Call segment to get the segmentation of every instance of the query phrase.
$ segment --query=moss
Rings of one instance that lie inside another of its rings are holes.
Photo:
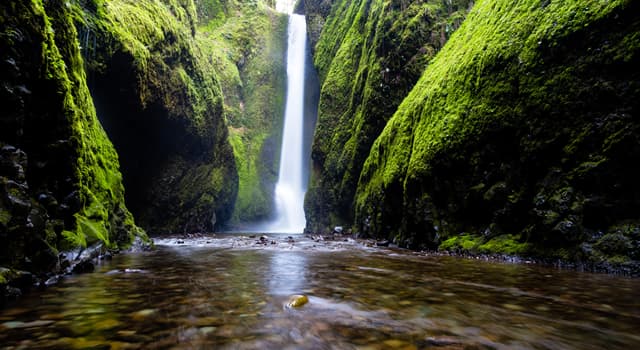
[[[191,0],[135,1],[116,0],[104,3],[101,11],[93,12],[83,7],[76,19],[76,25],[87,43],[95,42],[83,48],[91,81],[93,98],[98,106],[98,114],[119,153],[129,206],[141,224],[155,233],[191,231],[211,231],[230,218],[237,188],[237,175],[231,146],[228,141],[222,91],[211,43],[199,30],[198,11],[202,4]],[[218,174],[224,181],[209,179],[210,174]],[[177,213],[169,218],[167,212]]]
[[[521,256],[525,255],[529,252],[531,248],[530,244],[524,242],[520,242],[520,237],[512,235],[502,235],[497,237],[493,238],[479,246],[478,250],[483,253],[497,253],[511,255],[516,255]]]
[[[22,86],[20,95],[2,95],[2,104],[6,107],[8,119],[16,122],[3,130],[1,143],[10,142],[12,146],[3,147],[3,154],[16,170],[6,174],[11,181],[6,189],[19,196],[21,207],[13,206],[9,227],[8,253],[1,261],[39,273],[49,272],[56,267],[58,250],[104,241],[108,247],[127,246],[136,236],[146,238],[145,232],[136,226],[124,203],[124,192],[117,154],[97,119],[92,99],[87,86],[84,62],[80,53],[79,36],[73,22],[78,19],[78,6],[84,6],[98,13],[102,7],[102,2],[33,1],[0,5],[3,30],[0,41],[3,62],[13,62],[12,74],[2,76],[3,84]],[[9,32],[20,33],[25,36],[5,35]],[[31,261],[30,265],[24,265],[24,261]]]
[[[375,1],[335,1],[324,25],[315,49],[314,62],[319,74],[322,88],[320,96],[317,128],[315,133],[312,154],[315,170],[312,177],[306,208],[309,228],[313,230],[326,230],[334,225],[341,224],[346,225],[353,221],[353,203],[359,175],[371,145],[397,107],[418,79],[423,70],[459,24],[459,20],[466,13],[468,2],[460,1],[450,5],[441,1],[418,1],[403,7],[393,2],[379,0]],[[305,9],[322,12],[321,6],[312,1],[305,1]]]
[[[439,245],[439,250],[453,251],[460,250],[466,251],[473,252],[477,251],[478,246],[480,246],[482,242],[482,238],[473,236],[468,234],[451,237],[444,241]]]
[[[238,170],[239,182],[232,224],[265,219],[272,211],[274,186],[277,175],[279,155],[278,148],[273,146],[279,143],[284,105],[285,77],[284,57],[286,50],[286,35],[287,17],[276,12],[260,0],[257,5],[225,3],[225,11],[235,14],[221,18],[216,18],[201,24],[202,41],[207,53],[216,64],[224,97],[224,107],[229,125],[230,139],[233,148]]]
[[[78,148],[78,156],[75,175],[79,183],[80,196],[82,207],[79,213],[75,214],[78,235],[88,238],[90,242],[98,240],[103,242],[108,246],[115,246],[119,243],[127,244],[133,240],[134,234],[144,234],[134,225],[130,215],[124,206],[124,190],[116,152],[97,119],[91,96],[87,87],[83,61],[80,53],[76,32],[68,5],[53,2],[47,5],[47,9],[52,15],[56,42],[61,43],[63,50],[58,54],[55,46],[50,48],[49,55],[54,63],[57,59],[64,63],[61,71],[50,71],[49,75],[54,77],[66,87],[63,108],[71,123],[72,137]],[[122,227],[131,234],[127,237],[117,237],[117,230]]]
[[[435,232],[445,241],[461,232],[486,233],[495,237],[517,231],[532,247],[522,247],[498,240],[485,247],[517,252],[531,248],[540,254],[564,250],[574,259],[577,245],[588,239],[589,233],[604,230],[614,222],[631,218],[640,206],[632,197],[640,191],[634,178],[638,173],[623,164],[640,154],[630,130],[639,130],[633,118],[637,110],[638,70],[632,63],[637,63],[638,45],[632,44],[637,36],[638,20],[628,14],[637,10],[637,5],[627,1],[571,1],[557,2],[484,0],[477,2],[461,26],[429,65],[416,85],[399,107],[371,148],[360,176],[356,199],[356,223],[370,218],[381,218],[372,224],[373,233],[388,235],[390,231],[426,245],[437,244]],[[612,152],[607,145],[615,143],[626,146],[627,152]],[[468,191],[481,182],[488,191]]]
[[[520,237],[513,235],[502,235],[493,238],[487,239],[481,236],[476,236],[469,234],[464,234],[451,237],[439,244],[438,249],[448,251],[460,251],[475,254],[501,254],[521,256],[526,255],[531,251],[531,245],[525,242],[520,242]]]

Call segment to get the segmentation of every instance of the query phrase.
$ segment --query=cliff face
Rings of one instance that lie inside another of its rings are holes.
[[[163,1],[145,0],[135,2],[123,0],[106,1],[86,0],[81,2],[75,18],[89,74],[89,84],[96,104],[99,117],[119,153],[127,195],[127,203],[139,223],[152,233],[211,232],[231,217],[237,190],[238,176],[225,122],[222,92],[213,58],[206,42],[202,40],[197,32],[199,2],[168,0]]]
[[[640,256],[640,223],[637,216],[640,205],[639,171],[630,165],[640,160],[640,145],[637,115],[640,87],[638,2],[629,1],[535,1],[479,0],[464,23],[425,71],[419,82],[400,106],[371,148],[359,180],[356,205],[356,222],[362,230],[378,236],[393,238],[411,247],[459,248],[612,263],[633,266]]]
[[[124,203],[124,192],[121,175],[118,169],[118,156],[97,119],[87,84],[71,8],[62,1],[49,1],[33,0],[0,3],[0,103],[3,107],[0,127],[0,265],[40,273],[62,269],[57,252],[102,241],[110,249],[130,245],[135,235],[145,238],[144,232],[136,226]]]
[[[207,52],[215,64],[224,97],[223,104],[228,123],[230,140],[232,144],[237,166],[239,181],[235,207],[230,225],[240,230],[243,223],[266,220],[273,211],[275,183],[277,179],[279,162],[282,122],[284,112],[286,84],[285,60],[287,32],[287,16],[276,12],[266,1],[243,3],[220,1],[212,8],[217,8],[218,12],[200,22],[198,29]]]
[[[640,159],[637,116],[638,96],[638,5],[631,1],[527,1],[485,0],[476,2],[419,2],[335,1],[325,22],[314,55],[322,83],[319,120],[313,147],[314,174],[305,205],[311,230],[324,230],[331,224],[351,224],[359,232],[390,239],[414,248],[464,249],[478,253],[496,252],[592,262],[634,268],[640,249],[639,194],[638,171],[629,166]],[[319,1],[305,2],[305,10],[317,8]],[[448,35],[461,22],[461,26],[447,42]],[[467,18],[462,21],[468,6],[474,6]]]
[[[317,125],[312,150],[312,160],[313,166],[310,186],[305,201],[308,229],[321,232],[332,225],[350,225],[353,221],[355,192],[362,167],[372,145],[397,107],[416,82],[427,65],[462,21],[469,7],[469,1],[416,1],[412,2],[375,0],[369,1],[338,1],[333,2],[329,17],[324,17],[331,2],[323,1],[304,1],[312,40],[319,24],[324,23],[320,37],[315,48],[315,65],[318,70],[321,86]]]

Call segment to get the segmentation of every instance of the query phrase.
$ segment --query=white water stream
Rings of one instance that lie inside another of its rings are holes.
[[[275,191],[276,201],[276,219],[268,226],[268,231],[286,233],[302,233],[306,225],[306,221],[303,207],[306,183],[303,173],[304,159],[303,155],[304,113],[305,58],[306,46],[306,24],[304,16],[290,13],[288,29],[287,70],[287,92],[279,172],[279,176]]]

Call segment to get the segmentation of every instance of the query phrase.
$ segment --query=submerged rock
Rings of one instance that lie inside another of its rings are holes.
[[[288,301],[285,306],[288,308],[297,308],[302,306],[308,303],[309,301],[307,296],[305,295],[293,295],[291,296],[290,296]]]

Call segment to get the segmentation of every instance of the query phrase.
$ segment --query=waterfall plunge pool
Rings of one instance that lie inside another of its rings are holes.
[[[316,241],[306,236],[269,235],[267,239],[248,235],[218,235],[193,239],[168,239],[157,241],[156,251],[119,255],[97,267],[95,273],[70,276],[57,285],[28,295],[0,312],[0,343],[3,349],[34,348],[54,349],[69,348],[126,349],[130,348],[267,349],[625,349],[640,348],[640,299],[640,280],[517,264],[504,264],[449,257],[436,257],[393,248],[371,248],[354,241]],[[305,294],[310,301],[299,309],[284,306],[292,294]]]

